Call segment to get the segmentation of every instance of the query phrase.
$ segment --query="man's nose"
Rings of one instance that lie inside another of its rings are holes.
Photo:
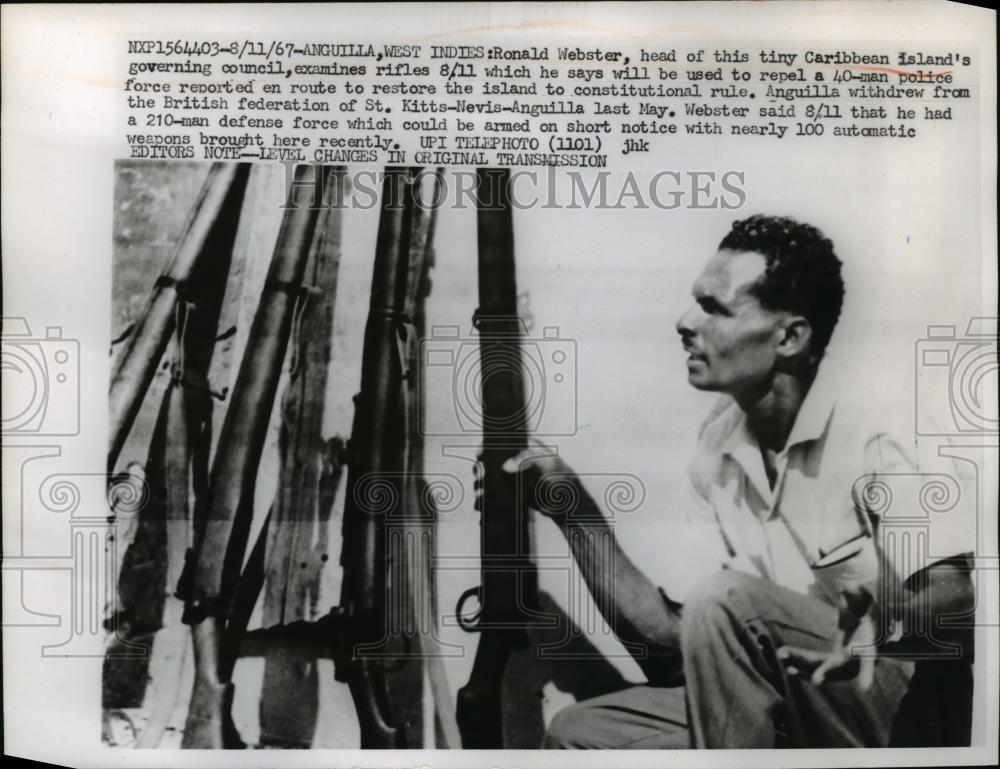
[[[683,337],[692,336],[695,332],[695,325],[697,321],[697,316],[698,308],[692,305],[688,310],[683,313],[676,323],[676,331]]]

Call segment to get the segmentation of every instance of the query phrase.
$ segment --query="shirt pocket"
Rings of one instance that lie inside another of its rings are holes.
[[[811,565],[817,583],[829,597],[835,601],[844,589],[855,589],[861,585],[873,587],[877,581],[879,570],[878,559],[874,539],[866,533],[862,532],[838,545],[828,552],[824,551],[819,559]]]

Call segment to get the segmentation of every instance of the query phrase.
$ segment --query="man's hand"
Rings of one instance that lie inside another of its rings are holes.
[[[841,681],[855,679],[858,687],[864,691],[870,688],[874,678],[875,628],[871,615],[871,610],[874,600],[870,592],[862,585],[853,590],[844,590],[840,599],[838,629],[832,650],[824,652],[789,646],[783,646],[777,650],[777,655],[789,675],[810,679],[814,685],[820,685],[827,681]],[[861,654],[857,657],[851,652],[856,648]]]
[[[576,474],[558,455],[556,450],[532,438],[529,447],[503,462],[503,471],[513,474],[519,474],[527,504],[540,513],[558,520],[578,512],[582,501],[589,500]],[[481,482],[477,477],[476,484],[477,510],[482,492]]]

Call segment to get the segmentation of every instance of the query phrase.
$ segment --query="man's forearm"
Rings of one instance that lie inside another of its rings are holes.
[[[651,682],[664,683],[677,677],[680,667],[679,614],[666,603],[657,587],[642,573],[621,549],[614,532],[592,498],[583,491],[580,503],[572,513],[555,521],[566,538],[573,555],[600,611],[620,639],[627,644],[638,645],[643,653],[634,655]]]

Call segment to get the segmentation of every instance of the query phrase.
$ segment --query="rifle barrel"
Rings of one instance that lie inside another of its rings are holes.
[[[293,310],[299,295],[320,209],[314,205],[296,205],[294,198],[296,186],[307,186],[309,166],[301,165],[296,168],[296,179],[279,232],[274,253],[250,332],[220,436],[211,475],[212,493],[211,513],[199,546],[192,600],[199,601],[225,599],[234,587],[241,567],[251,525],[255,481],[292,325]]]

